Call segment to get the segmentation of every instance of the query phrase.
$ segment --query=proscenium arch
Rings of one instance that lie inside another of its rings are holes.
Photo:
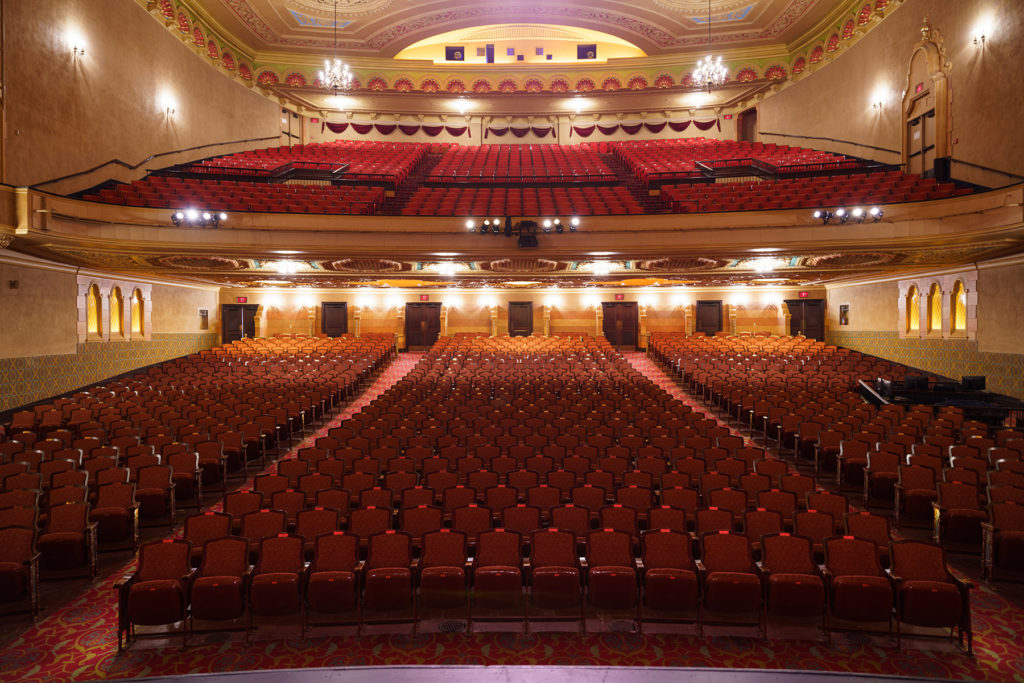
[[[907,132],[911,121],[920,116],[932,116],[934,120],[934,157],[932,169],[936,178],[943,180],[948,179],[950,172],[951,142],[951,107],[948,75],[952,67],[945,59],[946,53],[940,32],[930,26],[927,16],[921,29],[922,38],[915,47],[908,62],[906,81],[902,102],[901,117],[901,138],[902,164],[904,172],[910,172],[911,139]],[[921,92],[915,92],[915,61],[923,59],[925,68],[930,84],[926,82]],[[924,104],[931,95],[934,103],[929,107]]]

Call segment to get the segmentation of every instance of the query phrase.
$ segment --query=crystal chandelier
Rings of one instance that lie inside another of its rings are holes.
[[[692,76],[693,82],[709,92],[715,87],[722,85],[728,80],[728,72],[723,64],[721,55],[714,60],[710,53],[711,41],[711,0],[708,0],[708,43],[709,53],[704,59],[700,60]]]
[[[324,69],[319,72],[319,79],[322,87],[337,95],[352,88],[353,77],[347,65],[337,58],[337,28],[338,24],[337,13],[337,0],[334,1],[334,39],[333,43],[334,55],[332,59],[324,61]]]

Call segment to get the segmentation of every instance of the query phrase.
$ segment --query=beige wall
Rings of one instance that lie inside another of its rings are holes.
[[[78,291],[74,269],[66,266],[53,267],[40,261],[41,268],[16,263],[4,259],[4,253],[0,252],[0,340],[0,358],[11,358],[74,353],[78,342],[77,324],[78,314],[76,302]],[[9,286],[12,281],[17,283],[16,289]]]
[[[177,334],[207,332],[219,332],[220,309],[218,303],[218,288],[200,288],[154,284],[152,290],[152,333],[172,333]],[[198,309],[206,309],[209,315],[208,328],[203,329]]]
[[[852,332],[867,331],[897,331],[899,319],[898,310],[898,283],[894,280],[885,282],[861,285],[832,287],[828,289],[826,323],[827,329]],[[839,306],[843,304],[849,304],[849,325],[839,326]]]
[[[978,271],[978,306],[977,310],[978,328],[977,338],[979,350],[984,352],[1024,354],[1024,340],[1021,335],[1024,330],[1024,264],[1019,264],[997,268],[983,268]]]
[[[4,3],[4,110],[6,130],[3,183],[27,185],[82,171],[116,158],[137,165],[151,155],[216,142],[280,135],[280,106],[213,69],[206,58],[194,52],[137,3],[124,0],[35,0]],[[52,191],[67,192],[101,182],[116,170],[109,167],[80,184],[46,187]],[[86,54],[73,57],[68,33],[79,35]],[[165,115],[164,92],[175,102],[173,116]],[[220,149],[188,153],[191,158],[223,153]],[[164,166],[184,159],[161,159],[152,166]]]
[[[510,301],[529,301],[533,303],[535,333],[543,333],[545,305],[550,316],[549,329],[551,334],[595,334],[602,302],[612,302],[620,292],[626,301],[638,302],[649,332],[684,331],[684,309],[699,300],[720,300],[736,312],[737,332],[769,331],[775,333],[785,332],[784,321],[780,316],[782,300],[797,297],[797,288],[736,288],[716,289],[648,288],[567,289],[545,288],[515,290],[493,290],[476,288],[438,289],[269,290],[251,289],[222,289],[219,303],[234,303],[237,296],[247,297],[248,303],[261,305],[260,337],[282,332],[307,333],[311,328],[318,333],[320,304],[325,301],[344,301],[348,303],[349,331],[355,332],[357,314],[361,332],[402,333],[404,323],[399,314],[407,302],[417,302],[421,295],[427,295],[430,301],[442,303],[447,314],[447,333],[492,331],[491,309],[496,307],[498,335],[508,332],[508,305]],[[823,288],[808,288],[811,298],[825,298]],[[311,306],[314,314],[312,327],[309,315]]]
[[[899,163],[901,146],[901,104],[912,52],[921,35],[922,18],[929,14],[932,26],[943,34],[947,60],[951,63],[950,88],[952,95],[952,154],[953,158],[1024,176],[1024,161],[1018,152],[1024,139],[1019,122],[1020,111],[1024,111],[1024,92],[1006,69],[1020,61],[1020,45],[1024,38],[1024,4],[1016,0],[906,0],[862,39],[823,67],[758,104],[759,129],[764,142],[784,142],[862,156],[889,163]],[[953,177],[995,186],[1011,183],[1006,175],[986,174],[954,162]],[[973,44],[972,29],[985,15],[994,18],[983,50]],[[764,133],[835,138],[857,145],[773,136]],[[881,111],[871,108],[875,99],[884,102]],[[858,145],[867,145],[892,151],[882,151]]]

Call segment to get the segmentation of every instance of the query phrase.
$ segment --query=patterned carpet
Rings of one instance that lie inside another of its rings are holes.
[[[137,642],[123,655],[116,654],[116,603],[113,581],[133,568],[132,562],[120,564],[107,559],[101,578],[75,591],[65,603],[57,605],[61,591],[68,593],[77,586],[47,584],[44,604],[50,606],[34,624],[12,618],[0,622],[0,681],[84,681],[246,670],[381,665],[565,665],[720,667],[813,670],[988,681],[1024,681],[1024,653],[1017,636],[1024,631],[1024,612],[1019,589],[1001,585],[996,590],[982,583],[972,594],[976,655],[971,659],[945,641],[904,640],[901,652],[887,638],[857,634],[835,635],[831,647],[807,627],[775,627],[771,640],[751,636],[748,628],[707,628],[704,639],[676,632],[644,635],[612,632],[582,636],[572,633],[479,633],[472,635],[433,632],[420,634],[394,633],[376,635],[299,638],[296,626],[262,630],[248,646],[239,635],[218,634],[193,638],[185,651],[179,649],[180,640]],[[403,354],[330,424],[307,438],[302,446],[379,395],[416,364],[421,354]],[[682,400],[692,403],[661,370],[641,354],[626,354],[629,362]],[[978,559],[966,558],[965,571]],[[785,640],[774,637],[783,631]]]

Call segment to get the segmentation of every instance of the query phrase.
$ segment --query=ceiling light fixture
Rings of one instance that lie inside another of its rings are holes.
[[[337,10],[337,0],[334,1],[334,20],[333,59],[324,61],[324,69],[318,73],[322,88],[331,91],[335,97],[352,88],[353,76],[347,64],[340,61],[337,56],[337,29],[338,25]]]
[[[723,64],[721,55],[714,60],[711,54],[711,0],[708,0],[708,54],[704,59],[699,61],[692,75],[693,82],[710,93],[713,88],[723,85],[728,79],[728,72]]]

